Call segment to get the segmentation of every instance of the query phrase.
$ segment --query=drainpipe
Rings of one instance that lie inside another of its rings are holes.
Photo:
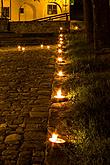
[[[96,22],[95,11],[95,5],[94,0],[91,0],[93,9],[93,32],[94,44],[94,50],[96,50],[96,33],[95,35],[96,31],[95,22]]]
[[[3,0],[1,0],[1,18],[3,18]]]
[[[10,21],[11,19],[11,6],[12,8],[11,4],[11,0],[10,1]]]

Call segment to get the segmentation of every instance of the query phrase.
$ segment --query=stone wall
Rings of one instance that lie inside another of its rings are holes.
[[[9,28],[8,24],[9,26],[8,21],[7,19],[0,19],[0,32],[7,32]]]
[[[41,21],[43,22],[37,21],[27,21],[29,22],[25,21],[27,22],[10,22],[10,31],[18,33],[54,33],[52,32],[57,33],[59,31],[59,27],[63,27],[65,30],[69,29],[70,24],[68,20],[68,22],[64,21]]]

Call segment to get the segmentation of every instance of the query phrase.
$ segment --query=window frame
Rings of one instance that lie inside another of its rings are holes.
[[[3,7],[3,15],[8,18],[10,17],[10,7]]]
[[[57,14],[57,5],[52,4],[48,4],[47,7],[47,13],[48,15]]]
[[[22,14],[24,14],[24,8],[22,7],[19,8],[19,13]]]

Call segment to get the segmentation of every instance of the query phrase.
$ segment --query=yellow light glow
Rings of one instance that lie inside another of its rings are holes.
[[[62,57],[58,57],[57,61],[58,59],[58,62],[62,62],[63,61]]]
[[[62,45],[63,43],[63,41],[58,42]]]
[[[80,27],[76,26],[75,25],[74,30],[78,30],[79,28]]]
[[[20,45],[17,47],[18,51],[22,50],[21,49],[21,46]]]
[[[22,47],[22,51],[24,52],[25,51],[25,47]]]
[[[58,134],[53,133],[51,139],[50,137],[50,141],[55,143],[57,140]]]
[[[58,47],[61,47],[63,45],[59,44],[58,43]]]
[[[47,49],[50,49],[50,47],[51,46],[47,45]]]
[[[58,98],[61,99],[59,98],[64,98],[66,97],[62,95],[61,89],[60,89],[57,91],[57,95],[53,97]]]
[[[61,32],[63,29],[61,26],[60,28]]]
[[[62,41],[63,41],[63,38],[60,37],[59,40]]]
[[[58,76],[64,76],[63,72],[61,71],[59,71],[58,74]]]
[[[42,49],[44,47],[42,43],[41,46]]]
[[[58,138],[58,134],[53,133],[51,138],[49,138],[49,141],[53,143],[65,143],[65,140]]]
[[[58,53],[62,53],[62,49],[58,49]]]
[[[58,35],[61,37],[63,37],[63,34]]]

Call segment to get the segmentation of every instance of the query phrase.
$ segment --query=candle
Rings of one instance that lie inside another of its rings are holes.
[[[58,42],[62,45],[63,43],[63,41]]]
[[[60,37],[59,40],[62,41],[63,41],[63,38]]]
[[[18,51],[21,51],[21,46],[20,45],[17,47]]]
[[[25,47],[22,47],[22,51],[24,52],[25,51]]]
[[[59,45],[57,46],[61,48],[62,45],[61,44],[57,44]]]
[[[50,46],[47,45],[47,49],[50,49]]]
[[[53,143],[65,143],[65,140],[64,140],[60,138],[58,138],[58,134],[53,133],[51,138],[49,138],[49,141]]]
[[[63,60],[62,57],[58,57],[57,61],[60,62],[64,61]]]
[[[63,37],[63,34],[58,35],[61,37]]]
[[[57,91],[57,95],[53,97],[58,98],[64,98],[66,97],[62,95],[61,89],[60,89]]]
[[[58,53],[62,53],[62,49],[58,49]]]
[[[75,25],[74,30],[78,30],[79,28],[80,27],[76,26]]]
[[[43,49],[43,44],[41,44],[41,48]]]
[[[60,30],[63,30],[62,26],[61,28],[60,26]]]
[[[59,71],[58,74],[58,76],[63,76],[64,75],[62,71]]]

